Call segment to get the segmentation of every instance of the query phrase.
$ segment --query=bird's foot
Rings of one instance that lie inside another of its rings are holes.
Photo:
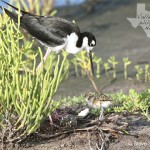
[[[99,119],[97,120],[102,121],[105,119],[103,110],[102,108],[99,116]]]
[[[54,123],[51,115],[48,116],[50,121],[50,126],[57,127],[55,128],[60,128],[60,126]]]
[[[106,118],[103,116],[99,116],[98,120],[100,121],[100,122],[104,120]]]

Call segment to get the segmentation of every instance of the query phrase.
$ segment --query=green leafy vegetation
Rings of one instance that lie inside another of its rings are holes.
[[[96,69],[96,73],[95,77],[98,78],[100,78],[102,75],[102,70],[106,71],[105,72],[106,77],[112,79],[116,79],[117,77],[117,71],[118,71],[116,66],[119,64],[122,64],[124,75],[124,79],[128,79],[128,66],[133,62],[127,58],[126,57],[121,60],[124,62],[120,62],[116,61],[116,60],[115,56],[110,56],[107,61],[103,61],[102,58],[98,57],[96,57],[93,53],[93,62]],[[86,51],[82,51],[73,58],[71,62],[73,66],[74,66],[75,73],[77,77],[81,76],[85,77],[86,76],[86,72],[89,71],[91,72],[90,64],[89,59],[87,55]],[[149,64],[142,64],[140,65],[135,65],[133,69],[136,72],[135,77],[136,80],[138,81],[149,82],[150,80],[150,69]],[[108,72],[110,71],[108,70],[112,70],[112,74]],[[132,77],[133,78],[134,80],[134,77]]]
[[[122,93],[113,94],[111,95],[112,99],[113,97],[114,103],[118,104],[118,106],[114,106],[114,108],[113,108],[115,112],[122,112],[126,110],[126,111],[131,112],[139,112],[143,115],[146,116],[149,121],[150,121],[150,116],[149,112],[150,106],[150,91],[149,89],[141,93],[139,93],[132,89],[130,89],[129,92],[129,94],[125,94],[121,92]]]
[[[124,66],[124,77],[126,80],[128,76],[127,73],[127,67],[131,64],[131,60],[130,62],[128,58],[123,58]]]
[[[116,79],[117,78],[116,71],[116,66],[118,63],[116,60],[115,56],[110,56],[110,59],[109,57],[108,62],[112,65],[113,71],[113,79]]]
[[[150,122],[150,110],[149,112],[150,106],[150,90],[147,90],[141,93],[136,92],[134,89],[130,89],[128,93],[129,94],[124,94],[123,92],[119,92],[114,94],[106,94],[110,97],[111,97],[113,104],[111,107],[106,109],[106,112],[109,113],[114,112],[118,113],[122,113],[128,111],[126,112],[137,113],[144,115]],[[62,99],[62,105],[65,106],[76,106],[79,104],[85,106],[89,107],[88,106],[84,99],[84,96],[82,95],[78,97],[70,97]],[[91,109],[91,114],[98,116],[100,112],[100,109]]]
[[[5,142],[10,141],[15,141],[27,135],[36,131],[44,120],[49,115],[59,106],[60,102],[54,102],[52,98],[57,91],[60,83],[63,79],[67,73],[63,69],[66,62],[68,53],[64,52],[62,56],[59,55],[55,56],[55,67],[53,63],[54,58],[49,59],[49,65],[45,72],[43,64],[43,57],[41,48],[38,48],[42,63],[42,67],[41,70],[36,71],[36,56],[38,55],[33,53],[30,57],[26,57],[26,52],[32,48],[33,42],[28,41],[25,43],[21,40],[24,38],[20,31],[20,27],[19,24],[16,26],[13,21],[7,18],[2,19],[2,16],[0,16],[0,63],[0,129],[2,132],[1,141],[5,139]],[[32,64],[29,68],[29,61]]]
[[[62,98],[61,102],[62,102],[61,106],[69,107],[73,106],[77,106],[79,104],[86,105],[86,103],[84,99],[84,96],[83,95],[76,97],[77,96],[72,97],[68,96],[70,97]]]

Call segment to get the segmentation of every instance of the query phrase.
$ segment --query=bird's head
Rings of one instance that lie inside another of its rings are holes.
[[[83,50],[84,49],[86,49],[89,54],[91,65],[92,72],[94,75],[94,71],[92,57],[92,51],[93,49],[96,45],[96,39],[94,35],[92,33],[88,32],[86,32],[82,33],[83,42],[82,45]]]
[[[92,33],[88,32],[83,32],[82,35],[83,40],[82,44],[82,48],[87,50],[88,53],[90,53],[96,45],[96,39],[94,35]]]

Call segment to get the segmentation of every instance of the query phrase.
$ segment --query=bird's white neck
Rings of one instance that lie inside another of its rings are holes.
[[[83,49],[76,47],[77,40],[78,42],[78,37],[76,33],[71,33],[71,34],[67,36],[65,50],[66,48],[66,51],[72,54],[75,54],[81,51]]]
[[[67,35],[65,47],[66,51],[72,54],[75,54],[79,52],[84,49],[88,49],[88,39],[89,38],[85,37],[82,39],[82,43],[80,47],[77,47],[77,42],[79,39],[78,35],[75,33],[70,34],[68,37]]]

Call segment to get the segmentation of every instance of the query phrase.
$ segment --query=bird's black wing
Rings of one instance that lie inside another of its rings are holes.
[[[42,42],[53,47],[56,46],[60,45],[64,43],[64,38],[65,38],[73,32],[74,32],[78,35],[80,32],[79,27],[75,24],[71,22],[61,18],[56,17],[44,16],[46,17],[40,16],[31,16],[27,14],[26,14],[21,17],[21,23],[24,28],[33,36]]]

